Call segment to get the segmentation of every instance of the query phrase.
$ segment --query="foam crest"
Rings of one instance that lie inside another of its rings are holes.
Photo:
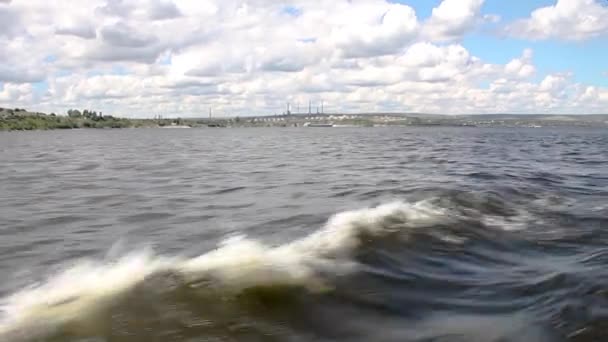
[[[314,255],[301,254],[291,248],[273,247],[267,246],[257,241],[247,239],[243,237],[237,237],[226,241],[217,249],[198,257],[186,261],[179,265],[176,269],[188,283],[206,283],[215,286],[220,286],[225,290],[237,291],[255,286],[290,285],[299,285],[313,289],[321,287],[321,280],[316,278],[316,273],[312,261],[308,257],[314,258]]]
[[[29,329],[32,324],[42,324],[51,329],[63,324],[86,320],[118,300],[126,293],[149,276],[170,266],[170,261],[162,258],[155,257],[147,251],[127,255],[115,262],[106,263],[93,261],[83,261],[68,268],[51,278],[46,282],[21,291],[6,298],[0,302],[1,307],[4,317],[0,324],[0,337],[4,333],[19,333],[19,330]]]
[[[371,208],[344,212],[334,215],[322,229],[301,240],[294,242],[290,247],[294,247],[301,251],[311,250],[320,255],[341,256],[348,255],[360,245],[362,236],[380,236],[399,231],[405,231],[411,229],[431,226],[447,218],[445,210],[435,207],[428,201],[421,201],[412,204],[403,202],[395,202]]]
[[[33,326],[43,324],[49,329],[76,324],[86,324],[116,303],[125,295],[153,276],[166,273],[176,274],[187,286],[195,288],[213,287],[226,291],[237,292],[251,287],[279,285],[300,286],[312,291],[324,291],[330,287],[324,275],[336,275],[351,272],[357,268],[352,255],[366,236],[380,236],[398,231],[430,226],[445,218],[445,212],[426,201],[412,203],[397,202],[366,209],[344,212],[335,215],[319,230],[304,238],[278,246],[271,246],[242,236],[226,240],[214,250],[194,258],[162,257],[147,251],[130,254],[113,262],[84,261],[66,269],[43,283],[16,293],[0,301],[3,317],[0,321],[0,337],[10,333],[23,332]]]
[[[225,286],[238,290],[249,287],[281,284],[286,285],[300,285],[312,289],[325,287],[318,273],[346,273],[352,271],[355,265],[351,258],[353,253],[361,243],[363,236],[380,236],[398,231],[432,225],[443,219],[444,211],[433,206],[427,201],[412,203],[396,202],[372,208],[343,212],[335,215],[319,230],[304,238],[276,247],[268,246],[256,241],[238,237],[226,241],[217,249],[201,256],[184,262],[179,268],[180,273],[186,275],[190,282],[198,280],[218,280]]]

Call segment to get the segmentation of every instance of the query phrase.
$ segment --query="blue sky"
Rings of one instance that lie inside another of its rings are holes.
[[[504,20],[511,20],[524,17],[528,15],[534,10],[542,7],[554,5],[556,1],[548,0],[528,0],[522,1],[488,0],[483,4],[482,13],[487,14],[499,14]],[[408,5],[415,8],[420,18],[424,19],[430,17],[432,10],[440,4],[442,0],[391,0],[390,2]]]
[[[563,41],[558,39],[544,40],[532,40],[508,37],[495,33],[498,29],[494,24],[492,26],[466,36],[463,41],[463,45],[476,56],[490,62],[504,64],[527,48],[533,49],[535,62],[542,73],[567,72],[572,72],[575,79],[580,82],[593,84],[608,87],[608,78],[600,71],[608,69],[608,36],[604,36],[579,42]],[[554,0],[530,0],[520,1],[486,0],[480,13],[489,15],[496,14],[500,16],[502,21],[511,21],[528,16],[533,10],[543,7],[556,5]],[[429,18],[433,10],[441,1],[437,0],[394,0],[391,2],[409,5],[415,8],[418,15],[421,19]]]
[[[551,73],[571,72],[575,80],[584,83],[608,87],[608,79],[601,70],[608,70],[608,40],[604,38],[598,38],[582,42],[566,42],[557,40],[539,41],[528,41],[519,39],[501,38],[485,34],[476,34],[465,38],[462,44],[475,55],[485,60],[495,63],[506,63],[511,57],[520,53],[523,49],[530,48],[534,51],[534,61],[537,66],[540,75]]]
[[[486,0],[292,0],[283,3],[272,0],[123,0],[87,0],[80,2],[65,0],[14,0],[0,2],[0,21],[11,24],[0,28],[0,107],[23,107],[35,110],[62,113],[71,108],[87,108],[119,115],[136,117],[169,116],[199,116],[211,108],[220,115],[270,114],[283,111],[286,102],[305,104],[324,102],[328,111],[341,112],[372,111],[410,111],[447,114],[512,112],[517,113],[608,113],[608,7],[608,3],[597,0],[538,0],[520,1]]]

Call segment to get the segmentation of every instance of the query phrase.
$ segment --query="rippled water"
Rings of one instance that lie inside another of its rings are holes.
[[[591,129],[361,128],[303,128],[295,129],[90,130],[1,133],[0,143],[0,341],[523,341],[604,341],[608,339],[608,172],[608,133]]]

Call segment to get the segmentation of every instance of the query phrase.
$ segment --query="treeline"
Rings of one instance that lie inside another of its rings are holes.
[[[102,114],[102,112],[97,113],[96,111],[88,110],[86,109],[81,112],[80,110],[76,109],[71,109],[67,111],[68,117],[73,118],[85,118],[97,121],[104,118]],[[113,118],[110,115],[109,118]]]
[[[75,109],[71,109],[66,112],[67,115],[58,115],[54,113],[47,114],[36,112],[30,112],[25,109],[16,108],[12,109],[0,108],[0,131],[13,130],[39,130],[62,129],[95,128],[146,128],[180,126],[197,127],[225,127],[234,125],[239,127],[247,123],[239,118],[228,120],[189,119],[175,118],[135,119],[118,118],[88,109],[83,110]]]
[[[126,128],[139,126],[141,123],[132,120],[112,117],[113,116],[105,116],[95,111],[70,109],[67,116],[61,116],[54,114],[33,113],[29,112],[24,109],[4,109],[0,108],[0,130],[37,130],[60,129],[93,128]]]
[[[6,112],[11,114],[16,113],[23,112],[27,112],[27,110],[22,108],[16,108],[14,109],[4,109]],[[0,110],[2,110],[1,107]]]

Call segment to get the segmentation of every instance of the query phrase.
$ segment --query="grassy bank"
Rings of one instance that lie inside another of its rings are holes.
[[[29,112],[23,109],[4,109],[0,108],[0,130],[39,130],[62,129],[95,128],[127,128],[150,127],[158,127],[172,124],[172,120],[152,120],[134,119],[118,118],[110,116],[105,116],[95,113],[95,115],[85,112],[87,115],[72,113],[68,116],[49,114],[34,112]]]

